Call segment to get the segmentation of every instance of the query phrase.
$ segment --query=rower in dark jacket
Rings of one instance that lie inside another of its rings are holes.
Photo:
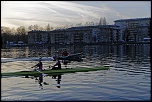
[[[65,48],[63,52],[62,51],[62,56],[69,56],[69,53]],[[66,68],[67,66],[67,65],[69,62],[69,60],[62,60],[62,61],[65,66]]]
[[[59,58],[56,58],[57,62],[56,63],[53,67],[52,70],[61,69],[61,64]],[[57,66],[57,67],[56,68],[56,66]]]
[[[68,56],[69,54],[69,53],[65,48],[63,52],[62,51],[62,56]]]
[[[43,65],[41,61],[41,57],[39,60],[39,63],[38,63],[34,66],[30,68],[37,67],[38,67],[38,70],[41,71],[42,71],[43,67]]]

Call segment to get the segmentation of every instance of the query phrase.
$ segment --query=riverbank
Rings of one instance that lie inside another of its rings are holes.
[[[53,46],[66,45],[71,45],[69,46],[74,45],[123,45],[128,44],[126,45],[130,44],[128,45],[133,44],[141,45],[144,44],[150,44],[150,42],[117,42],[115,43],[81,43],[67,44],[32,44],[18,45],[2,45],[2,48],[17,47],[27,47],[25,46],[34,47],[40,47],[47,46],[48,47]]]

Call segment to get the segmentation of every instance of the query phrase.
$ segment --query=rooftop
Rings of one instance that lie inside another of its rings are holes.
[[[150,20],[152,18],[150,17],[148,18],[140,18],[128,19],[124,19],[116,20],[113,22],[118,22],[129,21],[133,21],[146,20]]]

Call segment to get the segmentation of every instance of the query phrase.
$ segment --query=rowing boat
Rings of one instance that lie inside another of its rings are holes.
[[[82,56],[82,54],[80,53],[75,53],[77,54],[73,54],[66,56],[59,56],[59,60],[63,60],[76,61],[80,62],[83,61]]]
[[[40,74],[44,73],[48,75],[54,75],[68,73],[83,72],[93,71],[102,70],[107,70],[110,68],[108,67],[98,67],[94,68],[73,68],[69,69],[71,68],[66,69],[54,70],[49,69],[45,70],[42,70],[41,73],[37,71],[25,71],[15,72],[1,73],[1,76],[29,76],[42,75]]]

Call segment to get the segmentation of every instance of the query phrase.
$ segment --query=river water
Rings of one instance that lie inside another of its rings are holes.
[[[10,101],[8,100],[15,101],[53,101],[151,101],[151,79],[150,48],[150,44],[145,44],[141,45],[115,45],[111,46],[107,45],[84,45],[63,46],[41,47],[21,47],[1,49],[1,72],[12,72],[28,70],[32,70],[31,67],[37,63],[39,58],[42,57],[43,68],[48,68],[48,66],[51,66],[56,63],[49,58],[55,54],[60,54],[65,47],[71,54],[76,53],[83,53],[83,62],[72,62],[68,64],[67,68],[88,67],[110,66],[110,70],[103,70],[86,72],[82,72],[72,73],[55,76],[47,76],[31,77],[25,78],[24,76],[16,77],[1,77],[1,100],[6,101]],[[63,64],[61,68],[66,68]]]

